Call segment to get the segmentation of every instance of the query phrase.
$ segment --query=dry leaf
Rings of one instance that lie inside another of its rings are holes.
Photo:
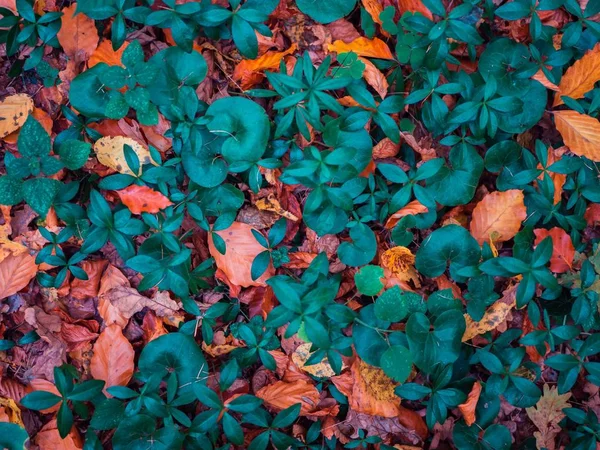
[[[545,87],[554,91],[558,91],[560,90],[559,86],[555,84],[548,80],[548,79],[542,70],[540,69],[530,78],[537,81],[543,85]]]
[[[563,191],[563,187],[568,175],[554,172],[548,172],[546,171],[541,173],[538,177],[538,179],[542,179],[546,176],[550,176],[554,186],[554,190],[553,201],[556,206],[559,203],[561,199]],[[547,153],[547,166],[551,165],[559,160],[566,149],[566,147],[562,147],[556,150],[549,146]],[[538,164],[537,168],[543,170],[542,164]]]
[[[56,387],[53,383],[47,380],[40,378],[31,380],[30,387],[35,391],[42,391],[49,392],[58,396],[62,396]],[[49,414],[58,411],[61,403],[57,403],[57,404],[49,408],[39,411],[44,414]]]
[[[86,61],[91,56],[98,46],[99,37],[94,20],[88,17],[84,14],[79,14],[75,15],[77,4],[73,3],[71,6],[63,8],[62,24],[57,36],[58,40],[67,56],[78,62]]]
[[[245,59],[239,62],[236,66],[233,73],[233,80],[240,81],[241,89],[249,89],[261,82],[264,78],[263,72],[267,70],[276,71],[279,67],[280,61],[286,56],[295,52],[297,47],[296,44],[292,44],[288,49],[282,52],[270,51],[254,60],[249,60]]]
[[[95,297],[98,295],[98,291],[102,275],[107,265],[107,261],[100,260],[98,261],[83,261],[81,264],[81,268],[85,271],[88,276],[88,280],[73,279],[71,283],[71,289],[70,293],[72,297],[81,300],[90,297]]]
[[[535,242],[536,246],[540,244],[542,240],[549,236],[551,237],[553,245],[553,252],[550,261],[550,268],[552,272],[559,273],[564,273],[571,270],[573,261],[575,254],[575,250],[570,235],[565,232],[561,227],[554,227],[550,230],[544,229],[535,229],[534,233],[536,237]]]
[[[569,150],[579,156],[583,156],[595,161],[600,161],[600,122],[596,119],[590,116],[581,114],[575,111],[570,110],[554,111],[555,122],[556,126]]]
[[[17,94],[5,98],[0,104],[0,140],[22,127],[30,113],[32,112],[34,107],[33,100],[26,94]]]
[[[240,222],[233,222],[229,228],[215,232],[226,242],[226,251],[224,255],[217,250],[214,245],[212,235],[209,235],[208,241],[210,254],[215,260],[216,266],[222,270],[232,284],[236,286],[246,287],[253,286],[266,286],[265,280],[274,275],[275,271],[271,263],[265,272],[261,277],[256,280],[252,280],[251,275],[251,267],[255,257],[260,253],[266,250],[263,246],[258,243],[251,230],[253,229],[251,226]]]
[[[474,322],[468,314],[464,314],[466,324],[466,328],[462,338],[462,342],[466,342],[476,336],[495,329],[505,321],[510,312],[516,304],[516,291],[518,284],[506,289],[503,293],[503,297],[489,307],[480,321]]]
[[[161,210],[173,204],[165,195],[146,186],[131,185],[126,188],[116,191],[123,204],[134,214],[140,214],[144,212],[155,214]]]
[[[23,253],[16,255],[10,255],[4,258],[0,263],[0,300],[18,292],[27,286],[32,278],[36,276],[37,266],[33,257],[27,253]]]
[[[312,354],[310,350],[313,344],[309,343],[305,343],[298,346],[294,351],[291,356],[292,361],[295,363],[297,367],[315,377],[322,378],[329,378],[335,376],[335,372],[333,370],[326,357],[317,364],[305,365],[306,362]]]
[[[395,144],[392,140],[388,138],[384,138],[374,146],[372,151],[373,159],[380,159],[393,157],[397,155],[400,149],[400,144]]]
[[[556,450],[555,438],[561,431],[562,427],[558,424],[565,416],[562,409],[571,407],[567,400],[571,397],[571,393],[559,395],[556,385],[551,388],[546,384],[543,385],[543,394],[534,407],[526,408],[527,415],[539,431],[534,432],[537,448],[540,449]]]
[[[102,304],[99,305],[99,311],[102,317],[109,323],[122,323],[119,318],[114,316],[115,311],[110,310],[110,306],[116,308],[118,315],[127,320],[131,318],[136,313],[141,311],[146,307],[153,310],[159,317],[165,317],[172,321],[177,321],[176,317],[180,308],[178,303],[170,298],[169,293],[165,291],[157,292],[150,298],[144,296],[137,291],[138,290],[127,285],[116,286],[100,296]],[[103,303],[108,301],[108,305]]]
[[[299,218],[290,212],[282,208],[280,203],[274,194],[269,194],[267,198],[258,199],[254,205],[260,210],[264,210],[274,212],[279,215],[289,220],[296,222],[300,220]]]
[[[138,156],[140,163],[140,174],[141,172],[141,165],[148,164],[158,165],[152,159],[148,150],[134,139],[121,136],[105,136],[95,142],[94,148],[98,161],[104,165],[123,174],[134,175],[127,165],[124,153],[124,145],[129,145]]]
[[[468,396],[466,401],[458,406],[458,407],[462,414],[466,424],[470,426],[476,421],[475,412],[476,408],[482,389],[482,387],[479,381],[476,381],[473,386]]]
[[[382,59],[395,59],[387,44],[378,38],[375,38],[371,40],[365,37],[360,37],[347,44],[341,40],[337,40],[332,44],[327,45],[330,52],[342,53],[351,52],[355,52],[358,56]]]
[[[382,23],[380,17],[381,12],[383,12],[383,5],[377,0],[360,0],[364,8],[371,17],[374,22],[380,24]]]
[[[265,386],[256,392],[256,396],[264,401],[267,406],[279,411],[299,403],[301,406],[300,416],[305,416],[309,415],[314,416],[320,416],[329,415],[331,411],[317,409],[320,402],[320,393],[314,385],[302,380],[298,380],[292,383],[288,383],[284,381],[279,381]]]
[[[121,329],[117,324],[113,324],[106,327],[100,335],[94,345],[93,350],[93,355],[91,359],[90,370],[94,379],[102,380],[106,383],[104,389],[105,395],[110,396],[106,391],[107,388],[113,386],[126,386],[130,380],[134,372],[134,359],[135,353],[131,344],[123,334]]]
[[[365,58],[359,57],[359,59],[365,64],[365,68],[363,72],[363,76],[365,80],[379,95],[383,99],[387,94],[389,86],[388,82],[384,74],[380,70],[375,67],[375,65]]]
[[[561,79],[558,92],[556,93],[553,106],[557,106],[563,104],[561,96],[567,96],[575,99],[582,98],[584,94],[592,90],[595,84],[600,78],[600,44],[597,44],[594,48],[585,53],[583,57],[575,62],[571,67],[569,67]]]
[[[10,226],[5,224],[6,225],[0,225],[0,262],[2,262],[7,256],[12,255],[18,255],[27,251],[27,247],[17,242],[13,242],[8,236],[10,233]]]
[[[502,191],[495,191],[485,196],[475,207],[472,214],[472,218],[470,228],[471,233],[480,245],[487,241],[493,233],[497,233],[495,238],[495,242],[503,242],[513,238],[517,233],[521,227],[521,222],[526,219],[527,215],[523,192],[517,189]]]
[[[398,0],[398,6],[401,14],[402,14],[408,11],[414,13],[418,12],[422,14],[429,19],[433,20],[432,14],[427,7],[423,4],[421,0]]]
[[[389,287],[389,278],[394,278],[402,282],[412,281],[418,288],[420,285],[419,275],[414,267],[415,257],[407,247],[397,246],[387,250],[381,254],[380,259],[381,266],[384,270],[386,281],[385,286]]]
[[[110,39],[104,39],[98,46],[95,50],[90,57],[88,61],[88,67],[92,67],[101,62],[105,63],[108,65],[118,65],[122,66],[121,61],[122,54],[129,44],[126,40],[118,50],[114,51],[112,47],[112,43]]]
[[[19,407],[13,399],[0,397],[0,408],[2,408],[6,417],[7,421],[24,427],[21,415],[21,411]]]
[[[68,435],[63,440],[60,436],[58,431],[56,418],[52,420],[43,426],[43,427],[33,439],[33,441],[39,448],[39,450],[78,450],[83,448],[83,441],[74,425]]]
[[[401,218],[410,215],[415,215],[424,213],[428,212],[428,208],[420,203],[418,200],[413,200],[401,209],[390,216],[385,225],[385,229],[390,229],[394,228]]]

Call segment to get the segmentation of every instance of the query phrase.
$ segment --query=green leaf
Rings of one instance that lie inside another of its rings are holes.
[[[258,41],[253,27],[246,21],[237,15],[233,16],[231,29],[233,40],[236,46],[242,55],[249,59],[256,59],[258,52]]]
[[[29,204],[34,211],[38,213],[41,217],[45,217],[55,198],[59,191],[62,184],[57,180],[46,178],[32,178],[24,182],[22,186],[23,199]]]
[[[458,225],[451,224],[436,230],[427,237],[417,252],[416,256],[415,265],[416,269],[422,274],[429,277],[436,277],[441,275],[445,272],[448,262],[461,267],[474,265],[479,262],[481,251],[477,242],[466,229]]]
[[[63,398],[52,393],[44,391],[34,391],[24,397],[21,401],[22,405],[29,409],[36,410],[44,410],[50,408],[60,402]]]
[[[0,176],[0,205],[15,205],[19,203],[23,200],[22,187],[23,182],[19,179],[9,175]]]
[[[408,307],[402,292],[398,286],[393,286],[392,288],[388,289],[378,297],[375,303],[374,311],[377,318],[384,321],[395,322],[401,321],[408,314]]]
[[[375,257],[377,249],[377,242],[373,231],[366,225],[362,223],[358,223],[350,229],[350,236],[353,242],[343,242],[338,249],[338,255],[341,261],[345,264],[354,267],[358,267],[369,263]]]
[[[317,22],[325,24],[338,20],[349,14],[354,8],[356,4],[356,0],[329,0],[325,2],[314,0],[297,0],[296,3],[301,12],[307,15]]]
[[[301,406],[301,404],[295,404],[279,412],[275,417],[271,425],[274,428],[285,428],[289,426],[299,417]]]
[[[271,259],[271,255],[269,251],[265,250],[257,255],[253,261],[251,267],[251,276],[252,280],[257,280],[267,269],[270,263]]]
[[[48,155],[51,149],[51,144],[50,137],[46,131],[37,120],[30,115],[21,129],[19,135],[17,143],[18,149],[21,155],[26,158],[42,157]]]
[[[365,295],[374,296],[382,290],[384,286],[381,280],[384,276],[384,272],[382,268],[378,266],[368,265],[363,267],[356,273],[354,277],[357,288],[361,294]]]
[[[75,170],[80,169],[87,161],[91,148],[91,144],[82,141],[74,140],[67,140],[59,147],[59,155],[62,162],[68,169]]]
[[[5,422],[0,422],[0,447],[10,450],[26,450],[26,443],[29,437],[25,429],[16,424]]]
[[[391,378],[400,383],[404,383],[411,373],[412,367],[412,358],[408,349],[403,346],[396,345],[388,348],[383,354],[381,358],[381,367],[386,374]]]

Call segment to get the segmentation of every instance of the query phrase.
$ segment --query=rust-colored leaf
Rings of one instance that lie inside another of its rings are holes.
[[[108,39],[102,40],[90,57],[88,61],[88,67],[92,67],[101,62],[105,63],[109,65],[121,65],[122,67],[121,60],[122,54],[129,44],[126,40],[119,49],[115,51],[112,47],[112,42]]]
[[[475,207],[473,211],[470,227],[471,235],[481,244],[489,239],[494,232],[495,242],[504,242],[514,237],[521,227],[521,223],[527,216],[523,192],[517,189],[513,189],[506,191],[495,191],[485,196]]]
[[[0,263],[0,300],[18,292],[27,286],[32,278],[36,275],[37,269],[34,257],[25,252],[16,255],[12,254],[4,258]]]
[[[398,0],[398,6],[401,13],[410,12],[416,13],[418,12],[422,14],[429,19],[433,19],[432,13],[429,10],[422,2],[421,0]]]
[[[392,140],[388,138],[384,138],[374,146],[372,151],[373,159],[380,159],[393,157],[397,155],[400,149],[400,144],[395,144]]]
[[[360,37],[349,43],[346,43],[340,40],[336,40],[333,44],[328,44],[328,51],[339,53],[354,52],[359,56],[382,59],[394,59],[394,56],[386,43],[378,38],[369,39],[365,37]]]
[[[363,76],[366,82],[378,93],[381,98],[385,98],[386,97],[389,86],[388,82],[385,76],[380,70],[376,68],[374,64],[365,58],[359,57],[360,60],[365,64],[365,68],[363,72]]]
[[[146,186],[131,185],[126,188],[116,191],[123,204],[127,206],[130,211],[135,214],[140,214],[144,212],[155,214],[161,210],[173,204],[165,195]]]
[[[63,8],[62,24],[57,36],[58,40],[66,54],[68,56],[78,62],[86,61],[91,56],[98,46],[99,37],[94,20],[88,17],[84,14],[74,14],[78,4],[74,3],[70,6]]]
[[[33,100],[26,94],[17,94],[4,98],[0,104],[0,140],[22,127],[30,113],[32,112],[34,107]]]
[[[476,420],[475,411],[482,389],[482,387],[479,381],[476,381],[473,386],[468,396],[466,401],[458,406],[458,407],[462,414],[466,424],[470,427]]]
[[[593,117],[570,110],[556,111],[554,113],[556,127],[562,136],[565,143],[572,152],[579,156],[584,156],[594,161],[600,161],[600,122]]]
[[[577,99],[582,98],[584,94],[592,90],[595,84],[600,78],[600,44],[597,44],[594,48],[585,53],[583,57],[575,62],[571,67],[569,67],[561,79],[558,92],[556,93],[553,106],[557,106],[563,104],[561,96],[565,96]]]
[[[319,416],[336,415],[339,408],[335,405],[331,407],[320,409],[319,405],[321,398],[320,394],[315,386],[305,381],[298,380],[292,383],[283,381],[279,381],[265,386],[256,392],[256,396],[262,399],[268,407],[272,408],[277,411],[279,411],[299,403],[301,406],[300,416]]]
[[[292,44],[288,49],[282,52],[272,51],[268,51],[263,55],[253,60],[249,60],[245,59],[239,62],[236,66],[233,73],[233,79],[239,81],[242,89],[249,89],[261,82],[264,78],[263,72],[268,70],[275,71],[279,68],[279,64],[284,57],[295,52],[297,47],[296,44]]]
[[[71,290],[70,292],[72,297],[81,300],[90,297],[97,297],[100,283],[103,272],[107,265],[107,261],[97,260],[99,261],[83,261],[81,264],[81,268],[85,271],[88,276],[88,280],[73,279],[71,283]]]
[[[52,419],[42,427],[42,428],[33,439],[33,442],[38,446],[39,450],[78,450],[83,448],[83,440],[74,425],[70,432],[64,439],[60,437],[57,426],[57,419]]]
[[[253,228],[249,225],[239,222],[233,222],[229,228],[215,232],[225,241],[226,247],[226,251],[224,255],[219,252],[214,245],[212,235],[210,235],[208,240],[210,253],[215,260],[217,267],[222,270],[229,280],[233,285],[245,287],[254,286],[266,286],[265,281],[275,273],[274,269],[271,264],[262,276],[256,280],[252,280],[251,275],[251,267],[255,257],[260,253],[266,250],[256,239],[251,231]]]
[[[550,268],[552,272],[559,273],[563,273],[569,271],[572,267],[573,260],[575,255],[575,250],[570,235],[565,232],[564,229],[558,227],[554,227],[550,230],[544,229],[535,229],[534,233],[536,237],[535,242],[536,246],[540,244],[542,240],[549,236],[550,236],[553,244],[553,251],[550,263]]]
[[[385,225],[385,229],[390,229],[394,227],[399,221],[403,217],[410,215],[415,215],[424,213],[428,212],[428,208],[420,203],[418,200],[413,200],[405,206],[398,211],[391,215],[391,216],[387,221]]]
[[[121,329],[117,324],[113,324],[106,327],[100,335],[94,345],[90,366],[91,373],[94,378],[105,381],[105,393],[107,388],[113,386],[126,386],[132,377],[134,370],[134,351],[132,345],[123,334]]]
[[[539,82],[545,87],[549,89],[554,91],[558,91],[560,90],[559,86],[549,80],[548,79],[542,70],[540,68],[531,78]]]

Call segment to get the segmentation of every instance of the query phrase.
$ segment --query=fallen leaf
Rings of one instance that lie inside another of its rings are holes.
[[[18,292],[27,286],[32,278],[35,277],[37,270],[34,257],[25,252],[15,255],[12,254],[4,258],[0,263],[0,300]]]
[[[306,365],[306,362],[312,354],[310,350],[313,344],[309,343],[304,343],[297,347],[291,355],[292,360],[296,365],[297,367],[315,377],[322,378],[329,378],[336,375],[328,361],[326,357],[317,364]]]
[[[559,423],[565,416],[562,410],[571,406],[568,401],[572,394],[570,393],[559,395],[556,385],[550,388],[546,383],[543,387],[543,394],[534,407],[526,408],[527,415],[539,431],[534,432],[537,449],[541,449],[556,450],[556,446],[555,437],[563,430]]]
[[[384,74],[371,62],[365,58],[359,57],[358,59],[365,64],[365,68],[363,72],[363,76],[365,80],[379,95],[383,99],[387,94],[389,86],[388,82]]]
[[[264,54],[256,59],[252,60],[244,59],[237,64],[233,73],[233,79],[239,81],[242,89],[249,89],[261,82],[264,78],[263,72],[267,70],[276,71],[279,67],[281,60],[286,56],[295,52],[297,47],[296,44],[292,44],[287,50],[281,52],[273,51],[268,51]]]
[[[540,69],[530,78],[539,82],[545,87],[554,91],[558,91],[560,90],[559,86],[552,82],[548,80],[548,79],[542,70]]]
[[[373,147],[372,155],[374,159],[380,159],[393,157],[397,155],[400,150],[400,144],[395,144],[392,140],[388,138],[384,138]]]
[[[415,215],[424,213],[428,212],[428,208],[420,203],[418,200],[413,200],[405,206],[390,216],[385,225],[385,229],[390,229],[394,228],[401,218],[410,215]]]
[[[493,233],[497,233],[495,242],[504,242],[513,238],[517,233],[521,227],[522,221],[526,219],[527,213],[525,205],[523,192],[517,189],[503,191],[495,191],[486,195],[475,207],[472,214],[472,218],[470,228],[471,233],[480,245],[487,241]]]
[[[476,420],[475,412],[476,408],[482,389],[482,387],[479,381],[476,381],[473,385],[472,389],[469,393],[466,401],[458,406],[458,407],[462,414],[464,419],[467,426],[471,426]]]
[[[421,0],[398,0],[398,5],[400,13],[402,14],[406,12],[420,13],[429,19],[433,21],[433,16],[430,10],[425,6]]]
[[[22,127],[30,113],[33,111],[34,105],[33,100],[26,94],[17,94],[5,98],[0,104],[0,140]]]
[[[86,61],[91,56],[98,46],[99,41],[99,37],[94,20],[83,14],[74,15],[77,5],[75,3],[70,6],[62,9],[63,16],[61,18],[62,24],[57,36],[58,40],[67,56],[78,62]]]
[[[84,299],[90,297],[95,297],[98,295],[98,291],[102,275],[108,263],[107,261],[99,260],[94,261],[83,261],[81,264],[81,268],[85,271],[88,276],[88,280],[73,279],[71,283],[71,290],[70,292],[71,296],[77,299]]]
[[[491,305],[486,311],[481,320],[477,322],[472,320],[468,314],[464,314],[466,324],[466,328],[462,338],[462,342],[466,342],[476,336],[495,329],[505,321],[510,312],[516,304],[516,290],[517,284],[506,289],[503,293],[503,297]]]
[[[380,24],[382,23],[379,16],[383,10],[383,5],[377,0],[361,0],[362,5],[375,23]]]
[[[438,157],[436,150],[425,144],[426,139],[422,138],[418,141],[413,135],[407,132],[402,132],[401,130],[400,134],[401,138],[415,151],[420,154],[424,162]]]
[[[49,392],[58,396],[61,396],[61,394],[53,383],[47,380],[40,378],[31,380],[30,387],[35,391],[42,391]],[[40,411],[41,413],[45,414],[49,414],[58,411],[60,404],[59,403],[51,407]]]
[[[70,432],[64,439],[60,437],[57,426],[57,419],[53,419],[46,423],[33,439],[33,442],[38,446],[39,450],[77,450],[83,448],[83,442],[80,435],[75,426],[72,427]]]
[[[264,401],[267,406],[278,411],[285,409],[296,404],[301,404],[300,416],[316,416],[337,415],[338,407],[327,409],[319,409],[319,404],[321,400],[319,392],[315,386],[303,380],[299,380],[292,383],[288,383],[284,381],[279,381],[265,386],[256,392],[256,396]]]
[[[419,275],[414,267],[415,257],[407,247],[397,246],[387,250],[380,255],[380,259],[381,267],[390,273],[385,272],[385,278],[390,278],[390,276],[404,282],[413,281],[416,286],[420,286]]]
[[[556,111],[554,113],[556,127],[560,133],[565,143],[568,147],[570,151],[579,156],[583,156],[595,161],[600,161],[600,122],[593,117],[570,110]]]
[[[119,65],[124,67],[121,62],[122,54],[129,44],[126,40],[119,49],[115,51],[112,47],[112,43],[110,39],[103,39],[88,60],[88,67],[90,68],[101,62],[105,63],[108,65]]]
[[[0,406],[4,411],[7,421],[24,427],[21,415],[21,411],[19,407],[13,399],[0,397]]]
[[[269,194],[267,198],[258,199],[254,205],[260,210],[264,210],[274,212],[279,215],[295,222],[299,221],[301,219],[296,216],[290,212],[283,209],[279,201],[274,194]]]
[[[129,145],[138,156],[140,163],[140,174],[142,169],[141,165],[148,164],[158,165],[152,160],[149,150],[133,139],[121,136],[105,136],[96,141],[94,145],[94,150],[99,162],[104,165],[123,174],[134,175],[127,164],[124,153],[124,145]]]
[[[564,96],[570,97],[575,99],[582,98],[585,94],[593,89],[596,82],[600,80],[600,44],[597,44],[595,47],[588,51],[570,67],[566,71],[561,79],[558,92],[556,93],[553,106],[557,106],[563,104],[561,97]]]
[[[561,227],[554,227],[550,230],[544,229],[535,229],[534,233],[536,237],[535,242],[536,246],[540,244],[542,240],[549,236],[550,236],[553,244],[553,252],[550,261],[550,268],[553,273],[564,273],[571,270],[575,254],[575,250],[570,235],[565,232]]]
[[[202,349],[213,358],[219,357],[228,354],[232,351],[236,349],[241,347],[245,347],[245,344],[241,341],[235,338],[230,334],[226,336],[222,331],[219,330],[214,333],[213,341],[211,344],[207,344],[203,340],[202,345]]]
[[[134,369],[134,359],[135,353],[131,344],[123,334],[121,329],[117,324],[113,324],[106,327],[99,336],[93,347],[93,355],[91,359],[90,370],[94,379],[105,381],[104,393],[110,396],[106,391],[107,387],[118,386],[126,386],[133,375]]]
[[[561,199],[563,191],[563,187],[567,179],[567,175],[559,173],[546,171],[541,173],[537,179],[542,179],[546,176],[550,176],[553,183],[554,188],[554,192],[553,201],[556,206],[559,203]],[[547,153],[547,167],[558,161],[566,149],[566,147],[562,147],[556,150],[549,146]],[[543,170],[542,164],[538,164],[537,168]]]
[[[266,271],[261,277],[256,280],[252,280],[251,275],[251,269],[252,263],[257,255],[266,250],[256,239],[252,232],[253,228],[245,223],[237,222],[233,222],[229,228],[215,232],[225,241],[226,247],[226,251],[224,255],[219,252],[214,245],[211,233],[208,240],[210,254],[215,260],[216,266],[221,269],[233,285],[244,287],[255,286],[266,286],[265,281],[275,273],[274,267],[270,264]]]
[[[10,229],[9,225],[0,225],[0,262],[2,262],[7,256],[11,255],[15,256],[27,251],[27,247],[17,242],[13,242],[8,236],[10,233]]]
[[[349,43],[346,43],[340,40],[336,40],[333,44],[328,44],[328,51],[339,53],[354,52],[359,56],[382,59],[394,59],[394,57],[388,46],[385,42],[378,38],[369,39],[365,37],[360,37]]]
[[[155,214],[161,210],[173,204],[168,198],[161,193],[152,189],[147,186],[141,186],[133,184],[123,189],[116,191],[123,204],[134,214],[140,214],[144,212]]]

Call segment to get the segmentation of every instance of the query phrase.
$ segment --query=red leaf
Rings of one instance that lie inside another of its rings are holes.
[[[540,244],[542,240],[548,236],[551,237],[553,244],[553,253],[550,262],[550,269],[556,273],[564,273],[571,269],[575,253],[575,249],[571,240],[571,237],[561,228],[555,227],[550,230],[542,229],[533,230],[536,236],[535,243],[536,246]]]
[[[133,214],[140,214],[143,212],[153,213],[154,214],[173,204],[166,196],[146,186],[132,185],[116,192],[119,196],[121,200],[130,210]]]

